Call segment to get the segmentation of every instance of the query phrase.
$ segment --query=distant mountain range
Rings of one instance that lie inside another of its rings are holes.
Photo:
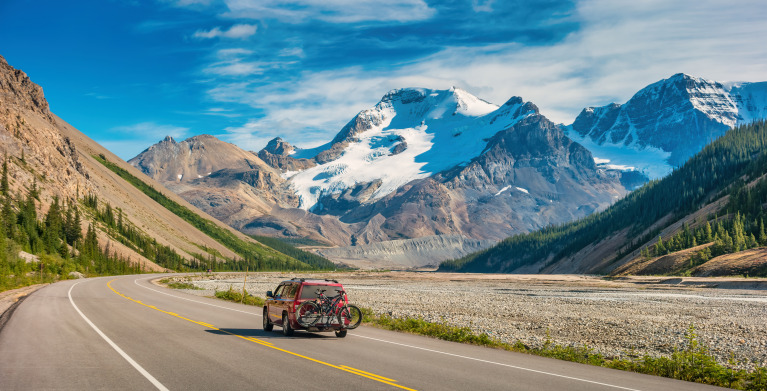
[[[645,179],[636,172],[598,169],[590,152],[564,135],[562,127],[543,117],[535,105],[515,96],[501,106],[492,105],[460,89],[443,90],[404,89],[388,92],[375,107],[358,113],[329,143],[315,149],[298,149],[283,140],[274,138],[257,156],[208,136],[200,136],[178,143],[170,139],[154,145],[129,162],[196,205],[246,233],[290,237],[302,236],[340,246],[356,246],[354,254],[366,259],[380,252],[381,244],[369,252],[359,251],[374,243],[421,238],[443,241],[441,235],[451,235],[454,251],[442,256],[454,256],[476,250],[480,240],[483,247],[510,235],[568,221],[607,207]],[[208,156],[244,156],[235,164]],[[413,243],[429,248],[428,239]],[[381,261],[394,255],[384,250]],[[395,242],[392,248],[411,248]],[[423,262],[434,263],[434,258],[424,257]]]
[[[614,103],[601,107],[589,107],[584,109],[567,129],[568,135],[591,150],[597,160],[613,167],[632,167],[644,172],[652,179],[661,178],[683,164],[698,151],[736,125],[746,124],[758,119],[767,118],[767,82],[751,83],[720,83],[680,73],[652,84],[639,91],[624,105]]]
[[[256,154],[205,135],[178,142],[168,138],[131,159],[130,163],[210,214],[246,233],[291,238],[303,237],[350,249],[335,252],[346,261],[350,257],[382,261],[407,257],[393,252],[416,248],[422,254],[449,235],[452,250],[438,257],[459,257],[514,234],[529,232],[554,224],[562,224],[605,208],[651,178],[661,177],[734,125],[764,117],[767,112],[767,83],[717,83],[680,74],[641,89],[627,104],[584,109],[572,125],[557,125],[545,118],[534,104],[515,96],[499,107],[460,89],[438,90],[411,88],[390,91],[373,108],[360,112],[329,142],[317,148],[300,149],[277,137]],[[422,264],[439,260],[424,255]],[[420,239],[407,245],[399,241]]]
[[[606,210],[570,223],[508,238],[494,247],[442,263],[441,271],[512,273],[694,275],[698,276],[731,275],[767,276],[767,236],[764,223],[767,218],[764,201],[767,197],[767,121],[758,120],[749,124],[738,126],[710,144],[667,177],[639,188]]]

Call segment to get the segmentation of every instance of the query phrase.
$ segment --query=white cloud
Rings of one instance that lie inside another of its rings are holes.
[[[763,20],[767,5],[763,0],[749,0],[726,4],[711,0],[616,2],[609,0],[585,0],[578,3],[573,17],[582,28],[554,45],[528,47],[512,43],[481,47],[451,47],[411,65],[372,72],[360,67],[303,73],[293,80],[256,87],[246,82],[221,84],[208,92],[214,100],[243,103],[264,110],[266,116],[259,121],[269,126],[251,126],[249,132],[265,139],[295,131],[279,128],[288,120],[290,127],[300,123],[308,129],[324,129],[326,142],[360,110],[371,107],[387,91],[393,88],[416,86],[445,89],[453,85],[463,88],[489,101],[500,104],[512,96],[519,95],[539,106],[543,114],[556,122],[571,123],[583,107],[625,102],[637,91],[648,84],[680,72],[720,81],[736,80],[767,81],[767,47],[763,41],[767,34],[767,24]],[[306,137],[286,138],[290,142],[300,144]],[[237,137],[247,134],[244,128]]]
[[[206,111],[200,113],[203,114],[212,116],[216,116],[230,118],[237,118],[243,116],[239,113],[234,112],[230,109],[218,108],[211,108]]]
[[[110,130],[114,136],[127,135],[131,135],[137,137],[148,138],[152,138],[158,141],[166,136],[170,136],[176,138],[180,138],[185,137],[190,128],[159,124],[152,122],[142,122],[137,124],[115,127]]]
[[[242,48],[230,48],[226,49],[222,49],[218,50],[216,54],[218,58],[223,59],[241,58],[241,57],[253,54],[253,51],[248,49]]]
[[[210,30],[198,30],[192,35],[196,38],[210,39],[218,37],[236,39],[244,39],[254,35],[257,30],[257,26],[248,24],[235,24],[227,30],[222,30],[220,27],[216,27]]]
[[[108,133],[103,134],[101,138],[96,140],[100,144],[126,161],[136,156],[150,145],[157,143],[167,136],[170,136],[177,140],[181,140],[187,137],[189,128],[170,125],[158,124],[154,122],[143,122],[137,124],[115,127],[110,129]]]
[[[494,2],[494,0],[472,0],[472,7],[475,12],[492,12],[493,10],[492,6]]]
[[[226,134],[218,136],[223,140],[235,144],[244,149],[254,151],[258,151],[265,147],[268,142],[275,137],[281,137],[303,148],[311,148],[322,144],[328,141],[326,138],[327,134],[324,130],[311,130],[309,123],[296,122],[289,118],[284,118],[277,121],[270,119],[251,119],[241,126],[224,128]],[[275,129],[279,129],[279,133],[275,133]]]
[[[259,74],[263,73],[264,68],[262,63],[258,62],[244,62],[237,60],[233,61],[214,64],[205,69],[206,72],[223,76],[243,76]]]
[[[301,58],[305,57],[305,54],[303,49],[299,47],[294,47],[290,48],[281,49],[277,56],[284,57],[296,57]]]
[[[256,0],[226,0],[229,11],[225,16],[240,19],[244,18],[259,19],[276,19],[288,23],[300,23],[313,19],[336,23],[352,23],[368,21],[393,21],[404,22],[429,19],[437,12],[422,0],[390,0],[383,3],[379,0],[274,0],[270,1]]]

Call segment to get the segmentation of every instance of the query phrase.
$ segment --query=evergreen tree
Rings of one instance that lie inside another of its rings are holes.
[[[704,230],[705,235],[705,239],[706,243],[712,242],[714,240],[711,226],[709,222],[707,220],[705,226],[705,232]]]
[[[759,245],[754,235],[750,233],[747,243],[748,248],[754,248],[759,246]]]
[[[44,246],[46,251],[51,254],[59,252],[60,248],[60,244],[63,234],[63,228],[61,210],[58,197],[54,197],[53,201],[45,217],[45,221],[43,237]]]
[[[655,246],[655,254],[658,256],[662,255],[667,254],[667,251],[662,238],[663,237],[659,236],[658,241]]]
[[[13,238],[15,235],[15,231],[16,215],[12,208],[12,203],[11,196],[7,193],[2,196],[2,210],[0,211],[0,215],[2,218],[2,236],[9,238]]]
[[[9,194],[9,187],[8,172],[7,155],[3,161],[2,170],[2,179],[0,179],[0,195],[7,197]]]

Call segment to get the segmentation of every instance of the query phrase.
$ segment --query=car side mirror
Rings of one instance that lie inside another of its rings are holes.
[[[272,291],[271,290],[266,292],[266,296],[269,298],[273,298],[274,296]]]

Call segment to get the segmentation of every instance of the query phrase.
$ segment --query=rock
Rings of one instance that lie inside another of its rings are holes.
[[[68,273],[69,277],[79,279],[85,278],[85,277],[82,273],[75,271]]]
[[[31,254],[24,251],[20,251],[17,256],[22,259],[27,263],[38,262],[40,262],[39,256]]]

